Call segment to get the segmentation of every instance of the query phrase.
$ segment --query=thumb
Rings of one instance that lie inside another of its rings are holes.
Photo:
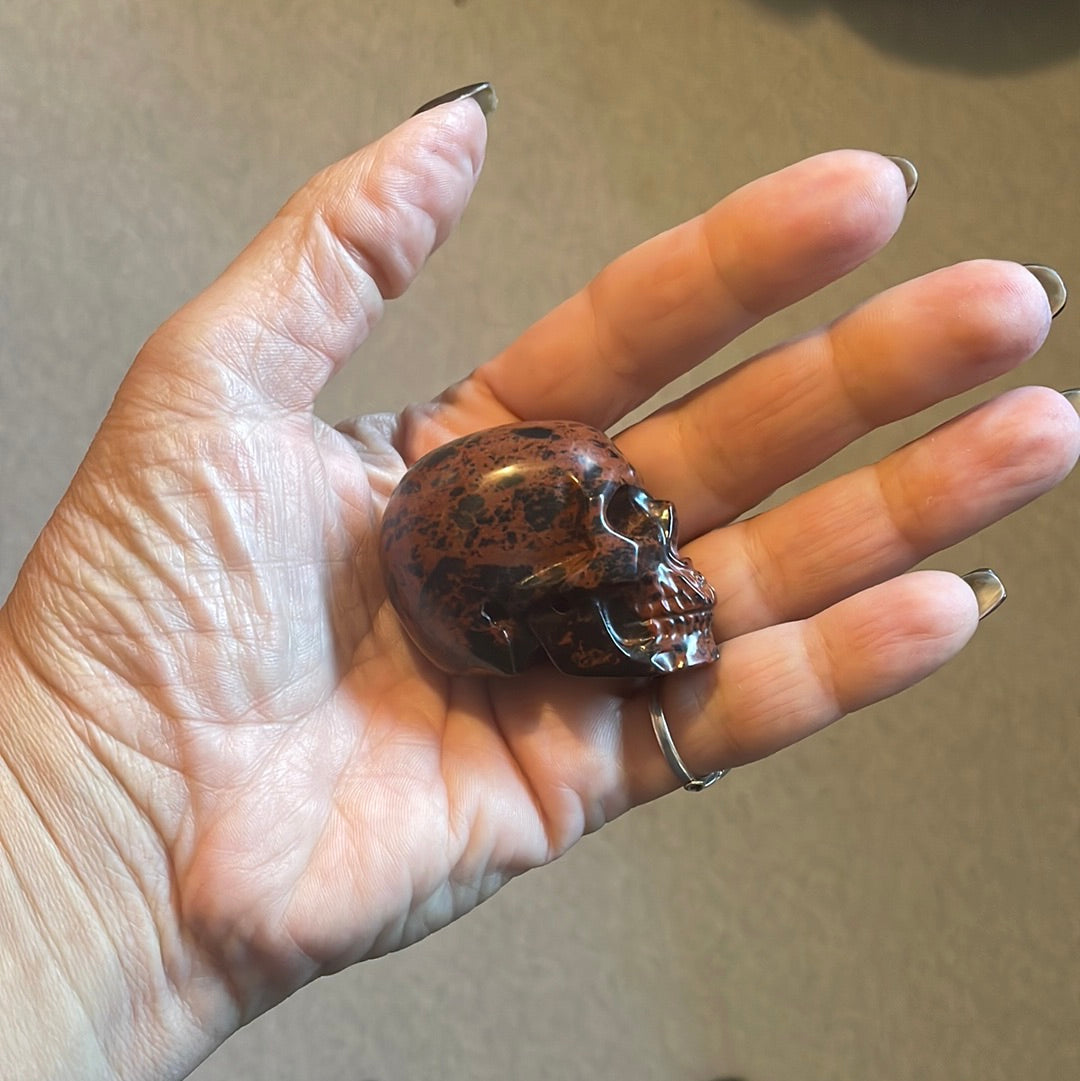
[[[444,97],[453,99],[417,114],[380,139],[318,174],[294,195],[229,268],[207,290],[168,320],[147,342],[124,385],[127,395],[146,391],[157,404],[179,393],[186,409],[308,409],[323,386],[365,338],[382,315],[385,300],[400,296],[460,219],[480,173],[486,142],[485,114],[495,102],[489,86],[480,84]]]

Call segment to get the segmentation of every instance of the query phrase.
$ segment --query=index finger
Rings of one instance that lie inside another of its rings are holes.
[[[615,260],[578,293],[535,324],[514,343],[456,388],[443,406],[463,413],[451,427],[465,429],[517,419],[568,418],[606,429],[675,378],[696,366],[762,318],[803,298],[855,268],[886,244],[901,223],[908,194],[906,176],[892,159],[869,152],[846,150],[819,155],[748,184],[699,216],[648,241]]]

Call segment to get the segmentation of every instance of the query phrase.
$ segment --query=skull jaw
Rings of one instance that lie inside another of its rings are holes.
[[[691,667],[715,662],[719,656],[719,650],[709,626],[685,630],[677,640],[649,654],[653,674],[667,674]]]
[[[533,613],[528,620],[529,627],[553,665],[564,674],[603,677],[654,677],[718,660],[719,650],[712,633],[712,612],[705,610],[616,625],[601,598],[591,597],[568,612],[549,610]]]

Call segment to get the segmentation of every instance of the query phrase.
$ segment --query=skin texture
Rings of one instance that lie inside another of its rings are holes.
[[[900,226],[906,195],[900,170],[882,156],[849,150],[819,156],[746,186],[701,216],[629,252],[487,364],[433,402],[332,427],[312,415],[314,397],[458,221],[481,168],[487,127],[477,104],[468,100],[430,110],[310,181],[216,283],[161,327],[138,356],[78,474],[26,563],[0,618],[0,902],[12,932],[0,946],[0,1056],[37,1078],[181,1078],[233,1030],[318,975],[409,945],[474,907],[513,876],[557,857],[589,830],[677,786],[652,737],[645,691],[634,681],[572,679],[541,670],[508,680],[445,676],[412,648],[386,601],[376,546],[382,508],[407,466],[447,440],[497,424],[562,416],[604,429],[763,316],[820,288],[871,256]],[[1039,387],[1005,393],[887,457],[757,516],[729,522],[866,431],[1007,372],[1033,354],[1049,330],[1048,301],[1034,277],[1018,265],[984,261],[950,267],[892,289],[815,333],[764,352],[622,433],[616,441],[643,481],[679,506],[681,549],[715,586],[720,661],[665,680],[662,702],[681,755],[695,773],[752,762],[930,674],[965,645],[977,626],[975,597],[957,576],[906,569],[1047,491],[1071,470],[1080,447],[1080,417],[1059,393]]]

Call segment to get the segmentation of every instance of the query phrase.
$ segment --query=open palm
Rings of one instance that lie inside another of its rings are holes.
[[[573,679],[543,668],[513,679],[450,678],[427,663],[404,637],[382,587],[376,545],[381,508],[407,465],[449,438],[515,419],[575,418],[605,429],[764,316],[822,287],[872,255],[897,229],[907,200],[903,175],[889,159],[861,151],[826,154],[749,185],[700,217],[624,256],[505,351],[434,402],[329,428],[312,414],[313,399],[460,216],[481,166],[486,128],[478,107],[469,100],[419,116],[308,184],[219,281],[159,330],[135,363],[84,465],[26,566],[4,614],[4,628],[41,681],[60,697],[98,785],[109,785],[132,886],[148,899],[170,976],[204,1017],[227,1007],[248,1019],[316,975],[409,944],[468,910],[514,875],[558,856],[586,832],[677,785],[653,739],[644,689],[626,681]],[[981,262],[952,267],[890,290],[814,334],[763,353],[617,437],[648,489],[679,507],[682,549],[716,588],[720,662],[664,681],[663,704],[681,753],[697,771],[751,762],[923,677],[952,657],[976,628],[974,593],[953,574],[902,572],[1051,488],[1074,465],[1080,444],[1080,419],[1062,395],[1037,387],[1007,393],[880,461],[750,518],[744,512],[865,433],[995,377],[1031,355],[1047,333],[1051,313],[1039,281],[1016,264]]]

